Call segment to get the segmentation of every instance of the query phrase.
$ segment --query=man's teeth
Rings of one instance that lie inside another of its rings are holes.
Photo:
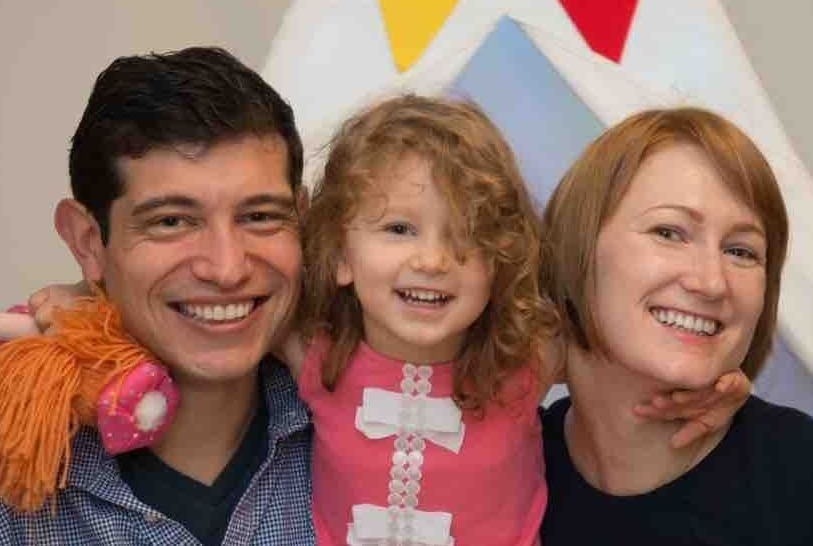
[[[679,311],[662,309],[653,309],[651,312],[658,322],[665,325],[682,329],[698,334],[705,335],[714,335],[719,328],[719,322]]]
[[[244,318],[253,310],[255,303],[252,301],[248,302],[219,305],[180,304],[180,311],[186,316],[200,320],[213,321],[227,321]]]
[[[408,290],[402,290],[398,291],[402,298],[409,300],[425,303],[444,303],[450,299],[448,295],[429,290],[422,290],[410,289]]]

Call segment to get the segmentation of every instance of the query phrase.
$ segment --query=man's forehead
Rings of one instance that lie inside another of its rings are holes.
[[[164,194],[183,194],[198,195],[198,199],[240,199],[246,194],[270,194],[281,197],[292,197],[289,179],[287,149],[285,142],[278,135],[261,136],[249,136],[227,140],[208,145],[186,143],[154,148],[138,158],[122,157],[117,160],[117,169],[123,185],[122,197],[130,201],[138,201]]]

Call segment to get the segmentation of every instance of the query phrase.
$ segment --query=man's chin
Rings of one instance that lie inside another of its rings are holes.
[[[229,383],[243,379],[250,376],[256,376],[258,365],[265,353],[263,350],[208,349],[204,351],[187,351],[182,359],[167,354],[166,366],[175,380],[181,384],[186,382]]]

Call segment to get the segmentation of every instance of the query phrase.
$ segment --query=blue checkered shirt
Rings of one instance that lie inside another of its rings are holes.
[[[120,476],[115,460],[103,450],[94,429],[83,429],[75,436],[68,486],[58,494],[56,515],[52,515],[49,504],[35,514],[22,514],[0,504],[0,542],[1,546],[22,545],[52,546],[61,545],[200,545],[199,541],[181,525],[138,500]],[[305,406],[298,398],[295,383],[285,367],[270,357],[261,365],[261,376],[265,384],[265,395],[269,416],[269,445],[267,458],[252,479],[233,512],[222,545],[287,546],[307,546],[315,544],[310,511],[311,485],[309,469],[311,437],[310,420]]]

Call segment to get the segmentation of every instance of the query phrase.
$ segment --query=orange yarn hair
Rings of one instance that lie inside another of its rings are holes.
[[[102,294],[77,300],[72,308],[54,310],[55,334],[20,338],[0,345],[0,500],[23,513],[38,510],[49,499],[55,502],[55,493],[66,486],[71,455],[71,440],[82,425],[95,426],[97,417],[96,403],[103,388],[117,376],[122,378],[142,360],[156,360],[124,331],[120,315]]]

